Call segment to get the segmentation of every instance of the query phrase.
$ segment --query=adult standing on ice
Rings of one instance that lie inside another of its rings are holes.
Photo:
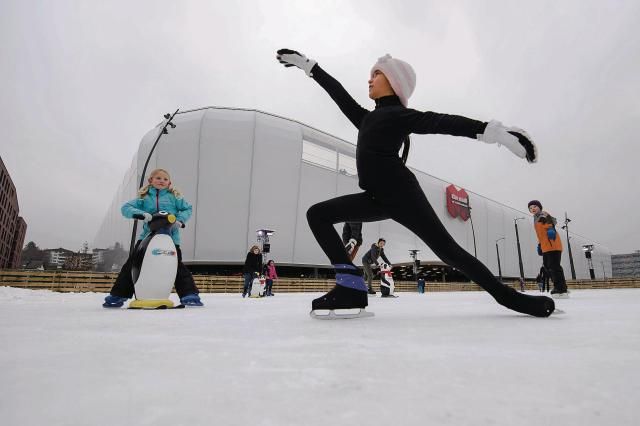
[[[504,145],[517,156],[535,163],[537,154],[535,146],[525,132],[519,129],[505,127],[499,121],[483,122],[459,116],[419,111],[407,108],[408,100],[415,88],[416,76],[410,65],[389,55],[382,56],[372,67],[369,82],[369,97],[376,102],[372,112],[359,105],[336,80],[324,71],[316,62],[293,50],[283,49],[277,51],[277,59],[286,67],[298,67],[323,87],[345,115],[358,130],[356,161],[360,187],[364,192],[339,197],[313,205],[307,212],[308,223],[317,241],[334,266],[336,274],[336,285],[330,292],[312,302],[312,311],[344,309],[360,308],[359,314],[344,317],[364,316],[367,303],[367,286],[361,274],[348,257],[341,240],[333,225],[340,222],[368,222],[392,219],[408,228],[424,241],[441,260],[461,271],[491,294],[498,303],[510,309],[531,315],[543,317],[549,316],[555,309],[553,300],[544,296],[531,296],[520,293],[496,279],[490,270],[456,243],[439,220],[414,175],[405,165],[409,146],[411,133],[462,136],[493,144]],[[397,155],[404,144],[402,156]]]
[[[368,289],[368,294],[376,294],[372,287],[372,283],[374,275],[373,271],[373,267],[379,267],[378,262],[378,258],[382,257],[383,261],[387,263],[391,267],[391,263],[386,256],[384,252],[384,247],[387,241],[383,238],[379,238],[377,243],[372,244],[371,249],[365,253],[365,254],[362,258],[362,262]]]
[[[263,257],[260,249],[257,245],[253,245],[248,252],[243,267],[243,273],[244,283],[242,296],[243,298],[250,295],[253,279],[261,273],[262,269]]]

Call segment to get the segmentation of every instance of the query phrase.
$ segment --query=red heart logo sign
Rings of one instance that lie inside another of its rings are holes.
[[[463,188],[458,188],[452,184],[446,188],[446,199],[447,209],[450,215],[454,218],[460,216],[464,222],[470,218],[470,211],[469,196]]]

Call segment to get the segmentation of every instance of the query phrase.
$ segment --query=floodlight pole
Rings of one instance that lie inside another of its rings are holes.
[[[521,218],[514,218],[515,232],[516,234],[517,248],[519,264],[520,276],[524,281],[524,273],[523,264],[520,245],[518,228],[517,221],[519,220],[526,219],[523,217],[519,217]]]
[[[570,239],[569,232],[569,228],[568,224],[572,220],[567,217],[567,213],[565,211],[565,217],[564,226],[561,227],[566,230],[567,244],[569,256],[572,279],[576,281],[576,274],[574,264]]]
[[[495,240],[496,251],[497,255],[497,259],[499,275],[499,279],[502,280],[502,274],[501,267],[499,250],[498,243],[501,240],[505,240],[505,237],[498,238],[500,239]]]

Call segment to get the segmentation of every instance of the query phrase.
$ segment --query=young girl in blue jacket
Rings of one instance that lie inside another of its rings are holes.
[[[137,241],[136,246],[149,235],[150,231],[148,224],[155,212],[164,211],[174,214],[177,221],[171,232],[171,236],[176,247],[178,256],[178,268],[175,283],[175,288],[182,304],[193,306],[202,306],[196,285],[190,272],[182,262],[179,228],[189,219],[192,213],[192,207],[172,185],[169,173],[163,169],[156,169],[151,172],[147,185],[140,190],[137,198],[127,202],[121,208],[122,216],[131,219],[137,214],[145,217],[142,231]],[[105,297],[104,307],[112,308],[120,308],[126,300],[132,297],[134,293],[134,285],[131,274],[132,256],[127,261],[123,266],[109,295]]]

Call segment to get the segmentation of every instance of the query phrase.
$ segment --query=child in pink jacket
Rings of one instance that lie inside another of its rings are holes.
[[[266,267],[266,281],[265,296],[273,296],[272,289],[273,284],[273,280],[278,278],[276,271],[275,264],[273,260],[268,260]]]

